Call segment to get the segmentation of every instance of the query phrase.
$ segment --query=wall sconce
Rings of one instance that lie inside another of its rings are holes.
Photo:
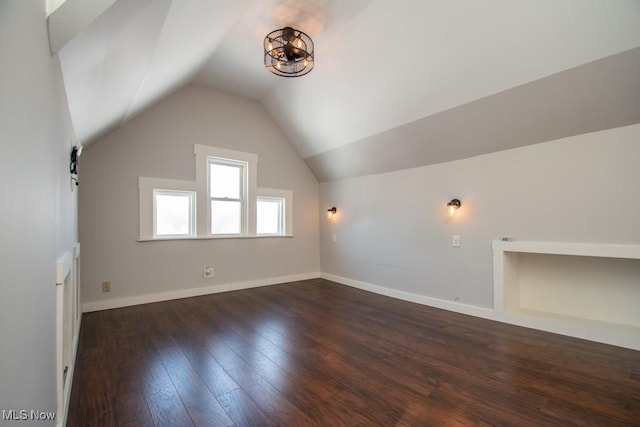
[[[461,205],[461,201],[458,199],[453,198],[450,202],[448,202],[446,206],[448,207],[450,217],[451,216],[453,216],[458,209],[459,209]]]
[[[327,218],[329,219],[333,218],[333,217],[337,212],[337,208],[335,207],[333,207],[327,210]]]

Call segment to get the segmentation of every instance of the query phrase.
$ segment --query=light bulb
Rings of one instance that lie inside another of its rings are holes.
[[[449,215],[454,217],[455,211],[459,209],[461,205],[461,203],[459,199],[452,199],[447,205],[449,211]]]

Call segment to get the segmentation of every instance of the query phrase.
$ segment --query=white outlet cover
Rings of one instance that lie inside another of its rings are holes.
[[[452,238],[452,243],[453,247],[460,247],[461,245],[461,236],[459,235],[453,235]]]

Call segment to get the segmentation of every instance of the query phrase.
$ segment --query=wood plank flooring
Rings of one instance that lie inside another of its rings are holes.
[[[550,425],[628,426],[640,425],[640,352],[512,326],[400,301],[319,279],[84,314],[69,410],[68,426],[336,426],[436,426],[505,425],[509,426]]]

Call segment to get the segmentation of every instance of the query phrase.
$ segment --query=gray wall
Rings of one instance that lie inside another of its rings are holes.
[[[69,251],[77,240],[76,192],[71,191],[68,169],[71,138],[67,107],[63,96],[58,64],[51,59],[47,38],[44,1],[4,0],[0,3],[0,94],[0,194],[2,198],[0,213],[0,269],[2,273],[0,307],[0,410],[21,410],[56,411],[55,342],[55,263],[60,256]],[[2,422],[2,425],[54,425],[46,422]]]
[[[489,308],[493,305],[491,240],[505,235],[520,240],[640,244],[640,167],[640,125],[633,125],[440,164],[325,183],[320,186],[321,208],[338,207],[338,216],[332,220],[320,219],[322,272],[349,279],[435,298]],[[445,205],[454,196],[462,201],[462,207],[454,219],[448,216]],[[452,248],[453,234],[461,235],[462,247]],[[332,244],[332,235],[336,235],[337,242]]]
[[[597,131],[640,123],[640,48],[636,48],[573,68],[454,107],[394,128],[304,159],[320,182],[394,171],[446,162]]]
[[[208,286],[319,272],[318,211],[318,183],[296,151],[259,103],[197,85],[190,85],[177,92],[115,131],[86,148],[83,154],[80,175],[80,233],[82,244],[82,293],[84,302],[96,302],[191,289]],[[195,181],[194,144],[201,144],[254,153],[259,156],[258,173],[258,187],[293,190],[294,211],[293,238],[222,239],[138,242],[138,195],[137,180],[139,176]],[[216,278],[207,279],[202,278],[202,269],[208,265],[215,267]],[[111,281],[112,291],[106,295],[99,291],[102,281]]]

